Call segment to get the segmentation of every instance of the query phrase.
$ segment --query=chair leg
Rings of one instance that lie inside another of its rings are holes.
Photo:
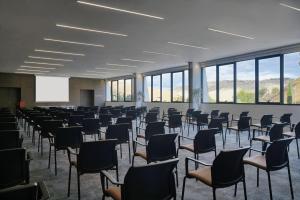
[[[183,180],[182,193],[181,200],[184,200],[185,184],[186,182],[186,175]]]
[[[118,164],[116,167],[116,176],[118,182],[119,180],[119,173]]]
[[[128,141],[128,145],[129,157],[129,164],[131,164],[131,154],[130,145],[130,141]]]
[[[72,166],[70,165],[69,169],[69,173],[68,186],[68,198],[70,195],[70,190],[71,176],[71,172]]]
[[[237,189],[237,182],[235,185],[234,197],[236,197]]]
[[[120,143],[120,156],[122,160],[122,145]]]
[[[216,190],[217,189],[213,188],[213,200],[216,200]]]
[[[296,139],[296,144],[297,148],[298,160],[300,158],[299,149],[298,139],[296,137],[295,141]]]
[[[247,196],[246,185],[245,177],[243,178],[243,182],[244,196],[245,200],[247,200]]]
[[[259,168],[257,168],[257,187],[259,187]]]
[[[57,152],[54,146],[54,151],[55,165],[55,175],[57,175]]]
[[[271,180],[270,176],[270,172],[267,172],[268,178],[269,190],[270,196],[270,200],[273,200],[272,193]]]
[[[176,165],[175,172],[176,178],[176,182],[177,188],[179,186],[178,175],[178,170]]]
[[[288,167],[288,174],[289,178],[290,190],[292,199],[294,199],[294,195],[293,190],[291,176],[289,163],[287,167]]]
[[[240,131],[238,131],[237,135],[238,133],[238,139],[239,147],[241,147],[240,142]]]
[[[80,176],[77,170],[77,180],[78,194],[78,200],[80,200]]]

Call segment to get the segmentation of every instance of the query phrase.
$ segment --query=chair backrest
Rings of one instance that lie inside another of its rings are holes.
[[[0,130],[18,130],[18,124],[15,122],[0,122]]]
[[[19,130],[2,130],[4,131],[0,131],[0,150],[4,149],[19,148],[21,147],[21,142],[19,136]]]
[[[272,121],[273,115],[271,115],[267,114],[269,115],[263,115],[260,122],[261,122],[261,126],[264,127],[268,127],[272,125]]]
[[[119,108],[114,108],[110,110],[110,111],[113,116],[111,117],[115,118],[119,117],[123,114],[121,114],[121,109]]]
[[[219,113],[219,110],[212,110],[211,113],[211,118],[218,117]]]
[[[37,183],[32,183],[34,184],[21,185],[5,189],[1,190],[0,193],[0,199],[5,200],[15,200],[19,199],[26,200],[38,200],[38,187]]]
[[[182,126],[182,115],[178,114],[171,114],[169,117],[169,127],[172,128],[177,128]]]
[[[118,124],[108,125],[108,127],[106,131],[106,135],[105,138],[108,139],[117,139],[117,144],[119,144],[124,143],[129,141],[129,135],[128,124],[126,123],[122,123],[124,124]]]
[[[135,120],[137,116],[137,111],[135,110],[128,110],[126,113],[126,117],[132,118],[132,120]]]
[[[241,112],[239,117],[241,118],[242,117],[247,117],[249,113],[249,111],[245,111]]]
[[[176,197],[176,189],[174,175],[173,171],[176,166],[178,162],[178,158],[170,160],[144,166],[130,167],[124,179],[124,183],[121,188],[121,200],[128,200],[160,200],[171,199],[172,197]]]
[[[212,168],[211,174],[212,178],[212,185],[215,187],[225,187],[230,186],[240,181],[244,176],[244,169],[243,158],[247,151],[248,151],[249,147],[244,147],[246,148],[242,148],[234,150],[226,151],[222,151],[218,154],[213,163]]]
[[[267,170],[269,171],[273,171],[278,170],[286,166],[287,166],[288,162],[289,162],[288,153],[288,147],[291,142],[292,142],[293,138],[289,138],[285,139],[282,139],[274,141],[273,141],[267,149],[266,152],[266,158]]]
[[[148,141],[152,135],[160,134],[164,134],[165,132],[165,122],[150,122],[152,123],[148,123],[146,127],[145,133],[145,137],[146,141]]]
[[[193,145],[194,145],[194,151],[196,154],[209,152],[216,149],[216,146],[215,135],[217,131],[216,129],[205,129],[203,130],[199,130],[195,137]]]
[[[55,148],[58,150],[63,150],[67,149],[67,147],[75,148],[79,148],[83,140],[82,138],[82,134],[81,132],[83,127],[79,126],[75,126],[73,127],[62,127],[57,129],[55,140]]]
[[[189,117],[191,117],[194,110],[193,108],[188,108],[186,112],[186,116]]]
[[[239,121],[238,122],[238,128],[239,130],[243,130],[250,129],[250,125],[251,117],[246,116],[244,117],[240,117]]]
[[[16,117],[0,117],[0,122],[16,122]]]
[[[128,124],[128,129],[131,130],[132,130],[132,119],[128,117],[119,117],[121,118],[117,118],[116,124],[125,124],[123,123]]]
[[[197,110],[195,111],[196,110],[192,111],[191,116],[192,114],[193,119],[196,120],[198,119],[202,112],[202,111]]]
[[[225,122],[228,122],[229,120],[229,112],[224,112],[220,113],[219,117],[218,118],[224,119],[221,121]]]
[[[156,112],[148,112],[145,117],[145,121],[146,123],[155,122],[158,120],[158,113]]]
[[[157,135],[153,135],[149,140],[148,144],[146,148],[147,156],[147,162],[149,163],[151,162],[162,161],[175,158],[177,157],[176,150],[176,145],[175,140],[177,136],[177,134],[159,134]]]
[[[84,118],[95,118],[95,113],[91,111],[87,111],[89,112],[84,112]]]
[[[292,113],[287,113],[283,114],[280,118],[280,122],[282,123],[286,123],[290,124],[291,123],[291,119]]]
[[[18,148],[14,149],[10,149],[0,150],[0,158],[1,162],[0,167],[0,189],[17,185],[23,183],[28,179],[29,173],[28,169],[26,168],[25,153],[25,149],[21,148]]]
[[[81,143],[80,150],[77,160],[77,166],[80,173],[97,173],[101,171],[102,170],[110,169],[115,166],[116,166],[118,161],[117,158],[116,144],[116,140],[103,140],[99,141],[87,142]]]
[[[196,119],[198,125],[199,124],[208,124],[208,120],[209,114],[199,114]]]
[[[300,122],[298,122],[298,123],[294,128],[296,138],[299,139],[300,137]]]
[[[283,129],[285,125],[286,124],[274,124],[271,128],[269,132],[270,140],[271,142],[277,140],[282,139],[283,137]]]
[[[69,126],[76,126],[78,124],[82,124],[84,116],[85,115],[70,115],[68,120]]]
[[[63,121],[61,120],[43,120],[45,121],[41,122],[42,129],[41,134],[42,135],[47,137],[49,134],[49,132],[53,135],[55,136],[58,128],[63,126]]]
[[[102,127],[107,127],[110,123],[111,125],[112,119],[112,115],[110,114],[101,114],[99,115],[100,125]]]
[[[82,123],[83,127],[83,132],[85,132],[85,134],[98,134],[98,131],[100,127],[100,121],[99,119],[91,118],[84,118]]]
[[[222,132],[223,128],[222,121],[223,123],[223,118],[212,118],[209,124],[208,123],[208,128],[211,129],[216,128],[214,129],[218,129],[218,132]]]

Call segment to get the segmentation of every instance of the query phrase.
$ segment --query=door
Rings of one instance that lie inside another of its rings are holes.
[[[18,104],[21,98],[21,90],[20,88],[16,88],[0,87],[0,107],[7,107],[13,112],[15,112],[16,107]]]
[[[94,106],[94,90],[80,90],[80,106]]]

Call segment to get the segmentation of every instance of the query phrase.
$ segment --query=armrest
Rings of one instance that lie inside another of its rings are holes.
[[[189,170],[189,164],[188,166],[189,162],[190,161],[194,161],[196,163],[203,164],[201,165],[208,166],[212,166],[212,164],[208,164],[198,160],[194,159],[190,157],[186,157],[185,160],[185,164],[186,176],[188,174]]]
[[[146,146],[146,145],[136,140],[133,140],[133,143],[140,144],[138,145]]]
[[[72,147],[67,147],[68,154],[77,155],[79,154],[75,152],[74,149],[70,148]]]
[[[112,184],[117,185],[122,185],[123,183],[116,181],[115,178],[113,178],[111,174],[110,174],[106,171],[102,170],[104,171],[101,171],[101,175],[102,175],[109,180]]]
[[[31,152],[27,152],[26,157],[26,159],[29,163],[32,159],[33,161],[33,157],[31,153]]]
[[[262,153],[263,153],[267,152],[262,150],[252,148],[250,148],[250,150]]]
[[[50,132],[49,131],[49,136],[52,138],[54,138],[54,135]]]
[[[194,138],[192,138],[184,136],[178,135],[179,138],[189,139],[190,140],[194,140]]]

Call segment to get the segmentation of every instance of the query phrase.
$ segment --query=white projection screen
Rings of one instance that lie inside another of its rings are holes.
[[[36,92],[35,94],[36,102],[69,102],[69,77],[60,77],[40,76],[36,76]]]

